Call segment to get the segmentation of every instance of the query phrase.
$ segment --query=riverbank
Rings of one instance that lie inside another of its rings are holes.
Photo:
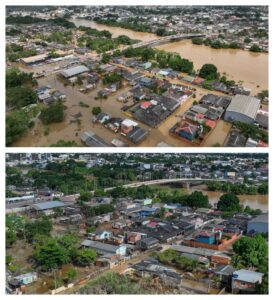
[[[262,90],[268,90],[268,53],[258,53],[237,49],[214,49],[204,45],[194,45],[190,39],[161,45],[155,47],[158,49],[170,52],[175,52],[179,54],[184,58],[191,60],[194,64],[194,69],[200,69],[203,64],[210,63],[214,63],[218,69],[220,73],[225,73],[228,78],[237,82],[241,82],[246,87],[252,90],[252,95],[255,95]],[[112,33],[113,37],[116,37],[120,35],[126,35],[131,38],[143,41],[150,41],[159,38],[157,35],[151,33],[139,32],[127,29],[98,24],[92,21],[73,18],[75,19],[69,19],[77,26],[85,26],[94,28],[100,30],[107,30]]]

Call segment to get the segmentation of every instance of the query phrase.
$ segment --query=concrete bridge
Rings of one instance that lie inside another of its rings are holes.
[[[162,37],[154,40],[148,41],[144,41],[131,45],[122,47],[120,50],[125,50],[129,48],[135,48],[133,49],[144,47],[154,47],[159,45],[181,40],[187,39],[191,39],[195,37],[204,37],[205,35],[206,34],[201,34],[192,33],[188,34],[179,34]],[[112,55],[115,50],[111,50],[106,52],[108,54]]]
[[[179,182],[184,184],[186,188],[190,188],[189,187],[191,183],[198,183],[214,181],[223,182],[232,182],[235,180],[229,179],[205,179],[198,177],[193,178],[176,178],[160,179],[144,181],[137,182],[120,185],[125,188],[135,188],[139,187],[143,185],[147,186],[152,185],[157,185],[171,183],[175,183]],[[28,210],[30,205],[36,203],[47,201],[51,200],[51,197],[44,197],[40,199],[38,198],[32,200],[22,201],[17,202],[13,203],[6,203],[6,213],[24,211]],[[79,198],[80,194],[76,193],[77,194],[73,194],[60,197],[61,200],[65,202],[75,202]],[[110,187],[108,188],[104,188],[104,191],[111,191],[117,187]],[[90,191],[93,195],[94,191]]]
[[[233,181],[229,179],[213,179],[193,178],[172,178],[170,179],[161,179],[144,181],[126,184],[122,185],[122,187],[127,188],[135,188],[144,185],[148,186],[149,185],[156,185],[170,183],[174,183],[178,182],[186,184],[187,187],[192,183],[216,181],[220,182],[224,182]],[[110,188],[106,188],[103,190],[108,191],[113,189],[116,187],[108,187]]]
[[[197,34],[194,33],[190,34],[179,34],[162,37],[161,38],[149,41],[146,41],[134,44],[131,46],[132,48],[149,47],[154,47],[158,45],[167,43],[171,42],[176,41],[187,39],[191,39],[195,37],[203,37],[206,35],[202,34]]]

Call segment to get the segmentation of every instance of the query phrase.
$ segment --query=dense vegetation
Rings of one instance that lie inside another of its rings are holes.
[[[170,265],[175,267],[179,269],[191,272],[195,271],[198,268],[199,264],[198,260],[193,259],[181,256],[180,253],[174,250],[170,249],[169,249],[157,254],[156,253],[156,257],[161,263]]]
[[[14,109],[19,109],[28,105],[32,104],[37,103],[37,95],[32,88],[24,86],[17,86],[6,90],[6,101],[7,107],[10,107]]]
[[[78,241],[77,237],[71,234],[68,234],[56,237],[51,237],[52,226],[52,222],[48,217],[44,216],[32,221],[27,218],[13,214],[8,214],[6,217],[6,247],[12,247],[15,242],[19,239],[23,239],[33,246],[33,251],[32,255],[37,265],[43,269],[41,270],[48,271],[53,270],[61,267],[63,264],[70,263],[81,266],[89,266],[96,260],[97,254],[95,250],[89,249],[79,249]],[[70,274],[69,278],[76,276],[72,274]]]
[[[240,129],[240,130],[244,135],[247,138],[251,138],[255,140],[261,140],[266,143],[268,143],[268,132],[265,131],[259,128],[255,125],[254,124],[250,124],[238,121],[237,121],[233,123],[234,126]]]
[[[221,196],[217,204],[217,208],[222,211],[225,212],[239,212],[241,209],[240,201],[238,197],[236,195],[232,194],[225,194]]]
[[[109,31],[105,30],[100,31],[96,29],[88,27],[81,26],[80,25],[79,30],[84,32],[84,35],[80,36],[77,40],[78,45],[81,47],[85,46],[91,50],[95,50],[98,53],[103,53],[116,48],[120,45],[131,45],[137,42],[137,40],[130,39],[129,37],[125,35],[121,35],[115,38],[112,38],[112,34]]]
[[[207,38],[205,39],[197,37],[196,37],[192,39],[192,43],[198,45],[205,45],[215,49],[239,49],[240,47],[240,45],[236,42],[227,43],[222,41],[218,39],[211,39]],[[219,37],[222,38],[222,37],[223,36]]]
[[[61,139],[57,141],[58,142],[49,146],[52,147],[72,147],[77,146],[77,143],[74,141],[66,141],[62,139]]]
[[[36,55],[38,54],[36,50],[34,49],[24,49],[24,47],[20,45],[16,44],[11,44],[6,47],[6,55],[8,60],[12,62],[14,62],[21,58],[24,58]]]
[[[122,80],[122,76],[119,74],[115,72],[111,72],[113,73],[107,74],[103,77],[102,83],[103,81],[103,84],[111,84],[119,82],[123,81]]]
[[[98,17],[94,17],[94,21],[99,24],[103,24],[108,26],[119,27],[132,30],[134,31],[145,32],[153,32],[157,35],[160,36],[164,36],[168,35],[175,34],[175,32],[168,31],[164,28],[162,27],[158,27],[155,32],[152,30],[152,26],[144,22],[145,20],[139,17],[131,18],[129,18],[124,21],[119,21],[114,17],[107,19],[102,19]]]
[[[48,19],[48,20],[40,18],[29,16],[8,16],[6,19],[6,24],[15,24],[19,25],[24,24],[46,23],[49,23],[54,25],[63,27],[68,29],[69,28],[75,28],[75,24],[71,22],[64,18],[62,18]]]
[[[6,70],[6,104],[9,109],[16,109],[8,114],[6,117],[6,144],[10,145],[24,134],[31,125],[31,115],[21,108],[37,102],[37,98],[36,94],[32,88],[38,83],[33,78],[33,73],[28,73],[22,72],[15,68],[11,68]]]
[[[245,183],[239,184],[241,183],[235,183],[227,182],[223,183],[215,181],[207,182],[207,186],[208,190],[213,191],[217,191],[230,192],[237,195],[245,194],[249,194],[253,195],[258,194],[264,194],[262,195],[268,194],[268,183],[263,183],[258,186],[257,186],[253,184]]]
[[[199,75],[199,76],[208,80],[213,80],[218,78],[218,74],[217,67],[213,64],[204,64],[200,70]]]
[[[30,121],[28,115],[23,111],[16,111],[9,113],[6,118],[6,145],[10,145],[16,141],[18,139],[25,134],[30,125]]]
[[[112,272],[100,276],[95,279],[80,289],[80,294],[117,294],[121,295],[126,294],[149,294],[154,292],[150,289],[141,285],[142,284],[132,281],[129,277]]]
[[[133,49],[131,47],[121,52],[126,57],[139,57],[144,61],[152,60],[156,61],[159,67],[162,68],[172,68],[173,70],[182,72],[191,73],[193,70],[193,62],[183,58],[179,55],[178,54],[164,51],[150,48],[139,48]]]
[[[64,118],[64,113],[65,107],[62,103],[61,101],[54,103],[49,105],[48,107],[44,107],[41,111],[41,113],[39,117],[42,120],[43,124],[47,124],[45,125],[55,122],[62,122]]]

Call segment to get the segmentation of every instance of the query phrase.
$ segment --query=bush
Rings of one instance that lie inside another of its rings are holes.
[[[102,111],[100,107],[93,107],[92,110],[92,114],[96,116],[97,115],[101,113]]]

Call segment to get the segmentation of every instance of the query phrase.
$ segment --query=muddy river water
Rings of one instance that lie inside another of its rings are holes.
[[[157,46],[158,49],[179,53],[183,57],[192,61],[193,61],[195,69],[199,69],[204,63],[212,63],[216,65],[220,73],[225,72],[229,78],[237,82],[242,81],[244,86],[252,89],[252,94],[255,95],[259,91],[263,89],[268,89],[268,53],[254,53],[247,51],[235,49],[213,49],[209,47],[201,45],[193,45],[191,40],[182,40],[184,41],[175,42]],[[116,37],[123,34],[129,36],[130,38],[145,41],[153,40],[159,38],[154,34],[141,32],[137,32],[130,30],[121,28],[102,25],[96,23],[88,20],[78,19],[71,19],[78,26],[89,26],[101,30],[108,30]]]
[[[119,95],[131,88],[128,86],[109,96],[107,100],[95,100],[98,90],[104,87],[100,84],[95,90],[85,94],[80,93],[78,87],[64,86],[57,78],[56,73],[40,79],[39,80],[39,86],[48,85],[66,94],[67,98],[65,104],[67,106],[65,122],[59,123],[54,123],[49,125],[49,134],[45,136],[45,128],[37,118],[35,126],[31,129],[21,138],[15,142],[13,146],[48,146],[55,143],[60,139],[76,141],[79,146],[82,145],[80,138],[83,131],[92,131],[109,143],[115,138],[126,141],[120,134],[116,134],[98,124],[94,125],[91,121],[92,116],[91,112],[91,108],[95,106],[100,106],[104,112],[109,113],[114,117],[126,118],[121,109],[123,104],[116,100]],[[190,59],[194,62],[195,68],[199,68],[203,63],[212,62],[217,65],[221,72],[227,72],[235,81],[243,80],[245,86],[252,88],[253,92],[263,89],[267,89],[268,75],[268,54],[263,53],[256,54],[240,50],[216,50],[203,46],[192,45],[191,41],[187,40],[159,46],[157,48],[180,53],[184,57]],[[170,135],[169,130],[174,124],[180,120],[180,116],[193,104],[194,98],[189,98],[180,108],[167,119],[156,129],[152,129],[141,123],[142,127],[149,130],[149,137],[138,146],[147,147],[155,147],[158,143],[163,142],[171,146],[180,147],[187,147],[191,145]],[[88,26],[101,30],[108,30],[112,33],[114,37],[124,34],[131,38],[146,41],[156,39],[156,35],[149,33],[137,32],[121,28],[100,25],[88,20],[71,19],[78,26]],[[224,141],[230,129],[231,125],[221,120],[207,139],[203,146],[211,146],[217,143],[222,144]],[[60,62],[55,64],[39,66],[34,70],[30,68],[29,72],[38,71],[45,69],[50,72],[57,67],[62,67]],[[203,89],[197,88],[196,94],[197,100],[209,92]],[[89,108],[80,107],[78,103],[81,101],[89,105]],[[80,121],[77,121],[73,116],[80,113]],[[25,71],[29,68],[19,66]]]
[[[240,202],[243,206],[248,206],[252,208],[253,209],[260,209],[264,212],[268,212],[268,195],[238,195]],[[214,205],[215,204],[216,204],[223,193],[222,193],[218,191],[209,191],[202,189],[201,190],[204,194],[208,196],[210,204]],[[191,192],[199,189],[190,188]]]

